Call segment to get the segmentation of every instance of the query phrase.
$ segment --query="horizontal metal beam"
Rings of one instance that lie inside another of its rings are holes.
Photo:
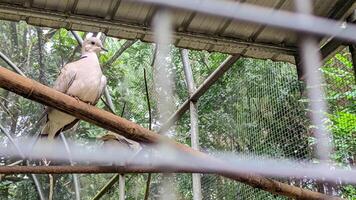
[[[339,0],[333,8],[329,11],[328,18],[338,20],[338,19],[342,19],[349,11],[355,3],[356,1],[354,0]]]
[[[326,61],[336,54],[338,52],[343,48],[345,47],[344,44],[344,42],[337,40],[332,39],[323,46],[320,50],[321,55],[322,59],[322,61]]]
[[[185,112],[189,109],[190,101],[196,101],[215,83],[232,65],[242,56],[240,55],[232,55],[227,58],[212,74],[210,74],[208,78],[197,88],[193,94],[191,94],[190,98],[186,100],[170,118],[161,126],[158,132],[163,132],[170,128]]]
[[[102,32],[109,36],[128,39],[141,39],[142,35],[145,35],[142,40],[146,42],[153,42],[153,33],[150,27],[146,25],[131,23],[115,20],[111,20],[98,17],[80,15],[78,14],[70,14],[57,11],[33,8],[27,8],[19,6],[15,6],[11,4],[1,3],[0,6],[0,19],[16,21],[23,20],[30,24],[38,26],[43,26],[55,28],[66,28],[70,30],[77,30],[89,32]],[[232,54],[241,53],[244,49],[248,49],[252,51],[262,51],[286,55],[295,55],[297,51],[297,47],[259,42],[254,42],[236,38],[192,32],[175,31],[173,39],[177,41],[193,41],[202,44],[195,48],[189,44],[191,43],[182,44],[178,43],[176,47],[188,48],[200,50],[209,50]],[[206,49],[214,45],[218,49]],[[34,20],[36,19],[43,19],[41,20]]]
[[[338,52],[347,46],[349,44],[342,41],[332,38],[323,45],[320,50],[323,62],[324,61],[326,61],[332,57]],[[341,13],[343,12],[347,12],[344,10],[348,10],[347,8],[351,9],[350,8],[356,1],[354,0],[350,1],[347,1],[347,3],[344,1],[339,1],[341,2],[345,2],[346,4],[347,5],[344,5],[340,4],[341,8],[339,8],[343,11],[338,10],[334,10],[334,11],[331,15],[332,18],[340,17]],[[355,24],[356,18],[356,12],[354,9],[349,16],[347,18],[347,22],[350,23]]]
[[[308,34],[325,37],[325,36],[332,37],[351,42],[356,42],[356,26],[350,24],[344,27],[341,26],[340,22],[321,17],[287,11],[278,10],[278,11],[269,8],[248,4],[236,4],[236,2],[227,1],[205,0],[178,0],[180,1],[173,0],[134,0],[138,2],[157,5],[177,9],[181,9],[198,12],[230,19],[265,25]]]

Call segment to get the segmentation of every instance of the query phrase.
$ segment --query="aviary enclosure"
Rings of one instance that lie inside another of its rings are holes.
[[[355,1],[347,0],[238,0],[69,0],[65,1],[47,0],[0,0],[0,65],[0,127],[1,131],[0,172],[0,199],[9,199],[228,199],[356,199],[356,106],[355,102],[356,50]],[[84,38],[97,37],[109,51],[98,55],[102,70],[107,79],[107,85],[96,107],[51,88],[63,66],[81,58],[80,51]],[[54,140],[38,137],[43,127],[41,115],[47,106],[80,118],[80,123],[58,135]]]

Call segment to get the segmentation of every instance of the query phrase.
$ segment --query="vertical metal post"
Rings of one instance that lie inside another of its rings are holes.
[[[305,74],[304,78],[306,83],[307,90],[309,103],[309,108],[311,115],[311,120],[314,126],[314,135],[316,139],[316,154],[318,158],[322,161],[328,161],[330,158],[331,149],[330,140],[330,135],[328,130],[325,124],[327,105],[326,106],[324,91],[322,87],[323,79],[322,75],[319,69],[322,65],[321,60],[321,55],[319,50],[319,46],[318,42],[316,38],[310,35],[303,35],[300,41],[301,61],[303,65],[303,70]],[[307,16],[312,14],[312,4],[311,0],[294,0],[296,7],[298,12],[304,14],[300,16],[300,19],[295,23],[311,23],[305,19]]]
[[[354,76],[355,80],[354,80],[356,85],[356,44],[350,44],[349,46],[349,50],[351,54],[353,66]],[[349,17],[347,21],[350,23],[356,24],[356,8],[351,15]]]
[[[119,200],[125,200],[125,176],[124,174],[120,174],[119,177]]]
[[[199,150],[199,141],[198,124],[197,101],[190,101],[190,117],[191,127],[190,131],[191,139],[191,144],[193,149]],[[188,54],[188,50],[184,49],[181,49],[181,55],[183,63],[183,67],[186,80],[190,98],[196,89],[193,77],[193,75],[189,60]],[[196,200],[201,200],[202,198],[201,187],[201,178],[200,174],[193,173],[195,174],[192,175],[193,179],[193,199]]]
[[[350,50],[353,66],[354,74],[355,84],[356,82],[356,45],[354,44],[350,44],[349,47],[349,52]]]

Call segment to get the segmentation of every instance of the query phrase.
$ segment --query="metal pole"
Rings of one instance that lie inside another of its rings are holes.
[[[125,176],[124,174],[120,174],[119,177],[119,200],[125,200]]]
[[[350,44],[352,45],[349,45],[349,50],[351,54],[352,58],[353,68],[354,72],[355,84],[356,82],[356,46],[354,44]]]
[[[323,79],[322,75],[319,69],[321,66],[321,58],[319,46],[316,38],[311,35],[304,35],[301,39],[300,45],[301,55],[301,59],[303,66],[303,70],[305,74],[305,79],[306,83],[309,102],[309,107],[311,115],[311,120],[314,126],[314,135],[317,140],[316,151],[317,155],[320,160],[325,162],[330,159],[331,148],[330,139],[330,135],[328,130],[325,124],[327,105],[325,101],[325,97],[324,92],[322,87]],[[296,7],[298,12],[307,15],[311,15],[312,11],[312,4],[311,0],[294,0]],[[298,22],[300,23],[302,22],[307,24],[311,22],[309,22],[304,20],[304,18],[300,18]]]
[[[190,114],[191,128],[190,132],[191,138],[191,145],[193,149],[198,150],[199,150],[199,142],[198,121],[198,115],[197,110],[198,108],[197,101],[191,100],[190,103]],[[193,77],[193,75],[188,55],[189,51],[185,49],[181,49],[181,54],[183,65],[184,72],[190,97],[194,93],[196,89]],[[194,173],[193,175],[192,173],[193,189],[193,199],[196,200],[201,200],[202,198],[201,187],[201,175],[199,174]]]

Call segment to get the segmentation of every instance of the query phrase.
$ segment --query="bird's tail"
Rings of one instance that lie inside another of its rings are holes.
[[[57,124],[54,124],[47,122],[43,127],[42,131],[41,129],[40,137],[43,138],[54,139],[56,135],[57,131],[59,131],[60,127],[56,127],[55,125]]]
[[[50,131],[50,124],[48,123],[46,123],[43,127],[40,134],[40,137],[45,137],[49,135]]]

